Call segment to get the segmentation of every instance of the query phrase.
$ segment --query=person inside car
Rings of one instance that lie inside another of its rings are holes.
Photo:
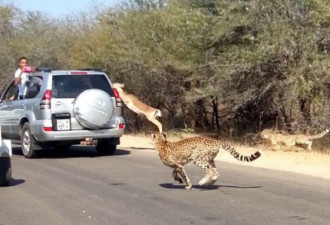
[[[14,77],[14,85],[18,86],[17,87],[15,91],[15,95],[14,99],[23,99],[26,91],[26,82],[28,79],[28,75],[29,73],[34,71],[35,68],[27,65],[28,61],[26,57],[20,57],[18,61],[18,67],[19,67],[16,71]]]

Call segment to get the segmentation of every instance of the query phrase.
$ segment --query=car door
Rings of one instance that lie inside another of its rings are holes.
[[[34,107],[35,103],[34,97],[39,93],[41,85],[42,79],[40,76],[36,76],[34,75],[29,77],[28,81],[26,83],[26,89],[27,87],[26,93],[23,99],[19,99],[14,101],[12,101],[12,116],[11,121],[9,125],[10,127],[11,137],[14,139],[20,139],[20,135],[21,125],[22,118],[27,118],[31,119],[30,114],[31,116],[31,110],[33,110],[33,105]],[[30,123],[32,123],[33,122],[29,119]],[[36,104],[39,105],[40,101]]]
[[[15,100],[11,102],[11,115],[9,125],[10,133],[10,137],[14,138],[15,139],[20,139],[20,122],[23,117],[25,117],[26,113],[26,109],[25,105],[26,100],[24,99],[20,100]]]
[[[13,124],[13,120],[15,116],[13,113],[13,102],[16,101],[17,97],[18,97],[16,91],[15,93],[16,87],[13,82],[12,82],[5,91],[0,100],[0,125],[2,129],[2,135],[6,137],[10,137],[11,135],[11,125]]]

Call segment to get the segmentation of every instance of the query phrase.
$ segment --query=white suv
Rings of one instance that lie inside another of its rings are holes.
[[[69,148],[72,144],[77,144],[87,139],[93,141],[99,154],[111,154],[115,152],[117,146],[120,142],[120,138],[124,132],[125,123],[122,117],[122,103],[117,92],[112,86],[111,82],[105,73],[97,70],[61,70],[51,71],[47,69],[39,69],[39,71],[29,75],[29,80],[26,85],[27,87],[26,93],[23,99],[19,99],[15,94],[15,86],[13,81],[8,85],[0,99],[0,125],[2,129],[3,138],[4,137],[20,142],[24,156],[28,158],[34,157],[37,150],[41,150],[48,147],[62,148]]]

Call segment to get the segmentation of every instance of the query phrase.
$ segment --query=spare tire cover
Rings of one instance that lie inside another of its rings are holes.
[[[75,117],[81,126],[90,129],[97,129],[105,126],[109,121],[113,112],[114,107],[110,96],[105,92],[99,89],[90,89],[83,92],[77,96],[74,103],[73,110]]]

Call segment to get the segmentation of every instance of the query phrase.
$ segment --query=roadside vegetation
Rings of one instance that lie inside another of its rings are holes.
[[[314,134],[330,126],[330,2],[326,0],[197,0],[130,0],[114,8],[101,8],[96,6],[83,13],[55,19],[39,12],[24,11],[17,6],[3,3],[0,2],[0,77],[2,85],[12,76],[17,64],[16,60],[23,55],[29,58],[31,64],[54,69],[65,68],[99,68],[108,73],[113,81],[125,83],[126,91],[137,96],[143,101],[161,110],[163,114],[161,120],[166,131],[176,129],[183,132],[202,131],[215,132],[234,137],[250,134],[256,134],[265,128],[273,128],[284,132]],[[152,124],[125,109],[128,131],[134,132],[155,130]]]

